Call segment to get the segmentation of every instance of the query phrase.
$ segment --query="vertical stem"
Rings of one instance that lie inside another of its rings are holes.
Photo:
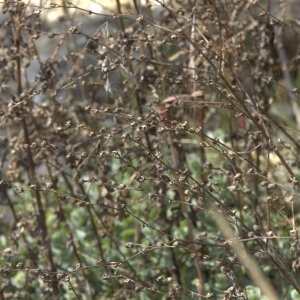
[[[185,196],[183,188],[179,187],[177,189],[181,205],[181,211],[187,223],[188,229],[189,240],[191,243],[191,247],[194,254],[196,254],[198,251],[195,246],[195,243],[193,243],[194,239],[194,232],[192,220],[191,220],[189,212],[185,203]],[[179,158],[180,149],[178,149],[176,142],[170,132],[169,137],[169,142],[171,150],[172,158],[173,165],[176,170],[180,170],[183,169],[184,160],[180,157]],[[198,292],[202,295],[206,294],[205,293],[204,282],[204,276],[203,276],[199,260],[199,256],[195,255],[193,259],[195,264],[196,270],[198,276],[199,284],[199,288]]]
[[[191,41],[189,49],[189,58],[188,67],[190,71],[192,82],[190,89],[190,93],[192,96],[193,92],[195,92],[197,88],[195,80],[196,76],[196,50],[194,44],[196,36],[195,32],[197,8],[197,0],[195,0],[195,4],[194,2],[195,7],[190,7],[195,10],[194,11],[192,15],[192,22],[190,38]],[[194,109],[194,114],[193,112],[195,119],[197,127],[198,126],[201,128],[200,135],[201,140],[204,140],[205,133],[204,130],[204,125],[205,113],[204,108],[201,104],[195,108]],[[204,147],[200,147],[200,160],[202,165],[204,164],[206,160]],[[193,100],[196,101],[200,101],[202,100],[198,97],[194,97]],[[205,181],[205,178],[202,178],[203,181]]]
[[[116,0],[118,14],[120,15],[119,17],[119,21],[122,32],[125,32],[125,28],[124,19],[123,20],[121,5],[120,0]]]
[[[25,144],[28,145],[26,150],[29,169],[28,175],[31,184],[37,186],[33,192],[36,203],[38,210],[39,216],[37,220],[39,224],[41,229],[42,239],[43,244],[46,250],[46,254],[51,271],[51,272],[56,273],[56,267],[54,263],[50,240],[48,236],[48,232],[46,222],[46,218],[39,189],[39,182],[38,182],[35,170],[35,165],[33,157],[30,146],[29,146],[31,144],[28,127],[26,120],[26,110],[22,106],[22,122],[21,122],[23,130]],[[21,32],[20,21],[23,17],[22,10],[18,16],[14,18],[15,30],[15,46],[18,54],[16,58],[16,75],[17,93],[19,97],[22,92],[22,81],[21,58],[20,53],[22,53],[22,50],[20,46],[22,37]],[[52,284],[54,294],[57,295],[58,293],[58,285],[55,277]]]
[[[120,14],[120,26],[123,33],[125,33],[125,26],[124,21],[122,15],[122,9],[121,5],[120,0],[116,0],[117,6],[118,14]],[[135,98],[138,110],[139,116],[141,116],[141,118],[144,114],[142,104],[139,98],[138,93],[134,93]],[[147,147],[150,153],[151,152],[153,151],[149,136],[148,132],[145,132],[144,134],[146,142]],[[140,14],[140,11],[137,3],[136,0],[133,0],[134,4],[134,6],[138,14]],[[148,45],[150,60],[153,58],[152,50],[150,45]],[[129,68],[131,72],[132,74],[133,72],[133,68],[131,63],[129,60]]]

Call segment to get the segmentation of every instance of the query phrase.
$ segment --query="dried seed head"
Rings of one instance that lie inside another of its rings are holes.
[[[76,33],[78,33],[78,28],[76,26],[72,26],[69,28],[69,32],[73,34]]]

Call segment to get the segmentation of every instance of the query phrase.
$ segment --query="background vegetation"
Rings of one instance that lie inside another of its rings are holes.
[[[1,41],[0,174],[1,223],[0,232],[0,299],[267,299],[300,299],[299,189],[300,169],[299,153],[300,147],[299,80],[299,21],[290,14],[277,14],[275,10],[288,12],[273,1],[220,0],[148,1],[143,6],[136,0],[126,6],[116,0],[116,10],[99,14],[64,1],[59,4],[47,3],[39,6],[18,1],[4,1],[2,8],[0,37]],[[51,23],[46,17],[49,12],[60,12],[60,17]]]

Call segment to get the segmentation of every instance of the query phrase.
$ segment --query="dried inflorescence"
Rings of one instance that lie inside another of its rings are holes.
[[[0,156],[0,205],[4,215],[0,214],[1,286],[1,297],[49,297],[55,299],[63,297],[112,298],[203,298],[246,299],[252,295],[260,297],[259,291],[273,297],[271,286],[276,286],[278,300],[300,291],[296,275],[299,270],[299,149],[298,70],[296,66],[299,59],[299,27],[297,22],[271,13],[275,7],[253,1],[168,1],[155,0],[142,7],[135,0],[133,7],[120,5],[112,12],[97,13],[67,2],[39,7],[19,1],[6,1],[2,8],[4,19],[0,24],[1,53]],[[262,268],[266,276],[258,283],[253,279],[251,266],[236,244],[237,240]],[[46,11],[60,9],[65,13],[53,24],[44,17]],[[234,229],[234,238],[225,231],[226,223]],[[289,40],[292,35],[295,42],[290,50]],[[224,218],[224,226],[217,225]]]

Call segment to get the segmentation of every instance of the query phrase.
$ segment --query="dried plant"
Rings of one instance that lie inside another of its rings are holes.
[[[1,41],[0,164],[0,233],[1,299],[145,299],[262,299],[262,294],[271,299],[298,299],[300,291],[299,195],[300,165],[298,152],[300,148],[299,75],[299,22],[290,14],[276,14],[276,8],[290,8],[275,1],[219,0],[146,0],[144,7],[136,0],[127,6],[116,0],[116,10],[99,13],[68,2],[37,5],[7,0],[2,5],[0,37]],[[63,12],[56,22],[47,20],[47,12]],[[297,1],[292,2],[295,10],[299,9]]]

